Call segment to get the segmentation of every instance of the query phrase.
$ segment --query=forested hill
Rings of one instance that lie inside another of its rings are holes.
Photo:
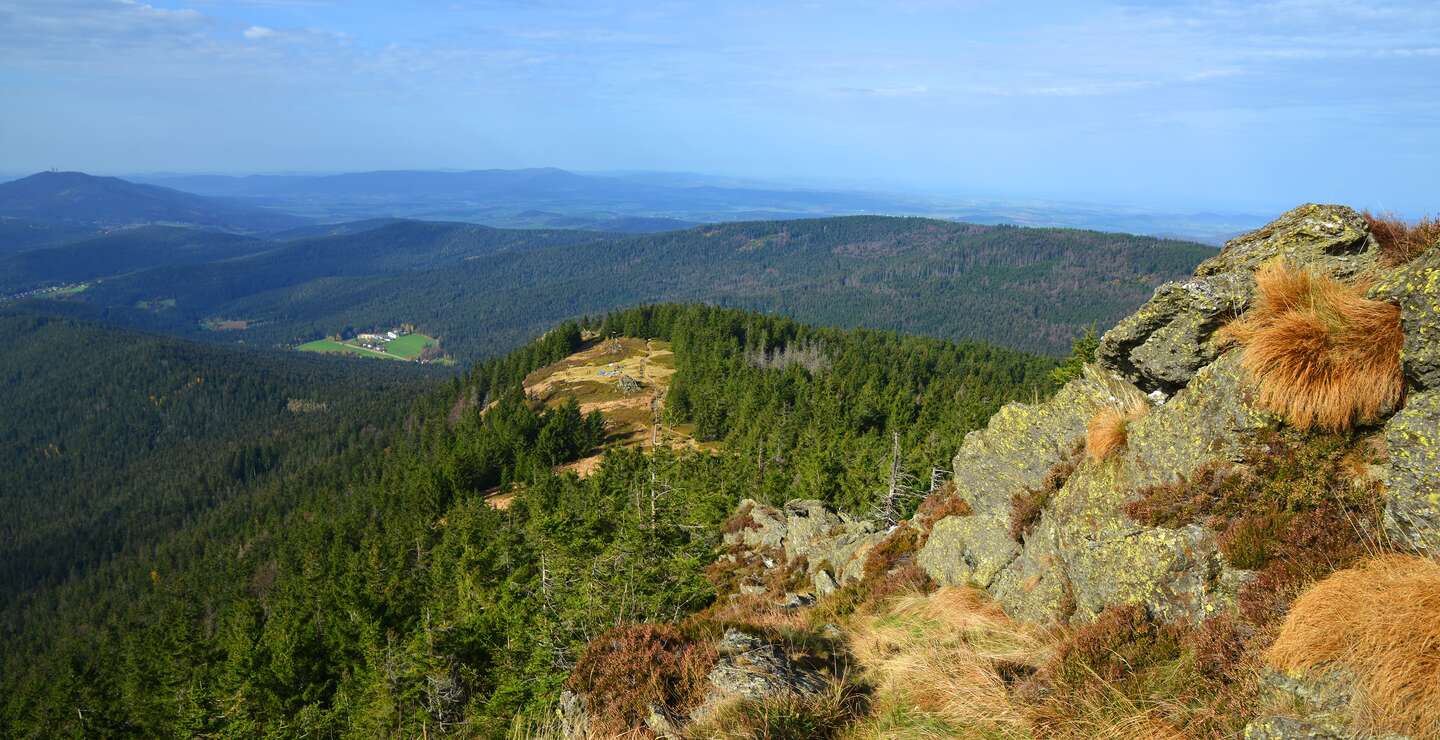
[[[8,256],[0,256],[0,296],[44,285],[77,283],[97,278],[164,266],[192,265],[227,259],[274,248],[270,242],[240,235],[167,226],[143,226],[118,230],[52,247],[30,249]]]
[[[357,440],[382,437],[415,397],[442,377],[419,366],[397,363],[353,364],[330,358],[254,352],[147,335],[100,325],[0,311],[0,385],[5,391],[5,412],[0,417],[0,499],[0,601],[11,605],[31,589],[83,574],[115,556],[143,552],[227,502],[250,495],[255,485],[280,470],[302,469],[320,459],[331,459]]]
[[[620,621],[672,619],[705,607],[714,595],[701,570],[716,556],[720,523],[739,499],[814,496],[855,512],[870,509],[886,482],[898,438],[901,470],[920,482],[953,454],[960,440],[1007,400],[1042,395],[1052,387],[1050,361],[991,346],[856,330],[814,329],[780,318],[711,307],[670,305],[632,309],[581,325],[569,324],[420,396],[405,412],[383,403],[386,382],[323,391],[326,365],[312,364],[302,406],[275,413],[267,400],[262,428],[285,427],[285,414],[331,426],[329,435],[301,435],[275,466],[268,452],[186,453],[196,480],[223,482],[229,496],[196,486],[205,513],[179,517],[176,529],[19,602],[6,599],[0,655],[0,736],[501,736],[519,719],[549,712],[562,681],[586,641]],[[612,450],[588,479],[555,472],[556,466],[587,454],[598,441],[575,405],[545,409],[520,394],[525,374],[577,351],[586,337],[612,334],[669,340],[677,366],[665,404],[667,425],[689,425],[719,452]],[[180,359],[161,350],[149,354],[156,381],[126,362],[122,341],[98,357],[106,381],[74,379],[76,397],[53,402],[81,411],[87,383],[118,386],[112,395],[167,407],[214,385],[212,368],[202,385]],[[96,337],[94,328],[15,317],[12,332],[37,334],[66,359]],[[262,389],[294,373],[216,349]],[[173,424],[201,436],[231,406],[203,404]],[[483,497],[498,484],[515,493],[508,511],[492,510]],[[162,425],[132,439],[161,451],[171,446]],[[376,405],[342,408],[346,394],[375,400]],[[39,372],[29,357],[9,377]],[[104,423],[89,442],[104,450]],[[313,401],[338,404],[316,414]],[[38,504],[22,521],[37,522]]]
[[[1214,250],[1199,244],[1101,232],[972,225],[917,218],[844,217],[812,220],[733,223],[644,236],[620,237],[558,231],[519,231],[402,221],[366,232],[308,239],[250,258],[145,271],[104,281],[59,308],[157,330],[273,346],[292,346],[348,327],[381,327],[411,322],[440,339],[452,356],[471,361],[503,353],[559,321],[645,302],[696,301],[759,310],[826,325],[871,327],[955,339],[981,339],[1024,350],[1060,355],[1086,326],[1107,326],[1144,301],[1161,282],[1183,276]],[[204,320],[215,317],[249,321],[252,328],[218,337],[203,333]]]

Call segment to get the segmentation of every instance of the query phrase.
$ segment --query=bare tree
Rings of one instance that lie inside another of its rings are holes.
[[[892,526],[898,523],[901,509],[904,502],[911,499],[923,497],[926,493],[919,491],[916,479],[901,467],[901,453],[898,432],[892,432],[892,453],[887,487],[875,511],[876,516],[888,526]],[[932,472],[932,491],[934,485]]]

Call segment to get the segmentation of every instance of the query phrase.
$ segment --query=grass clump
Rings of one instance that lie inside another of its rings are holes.
[[[856,685],[838,677],[829,683],[826,690],[815,696],[787,696],[762,700],[743,699],[726,703],[701,721],[685,729],[683,737],[709,740],[751,740],[758,737],[773,740],[798,740],[831,738],[841,736],[846,728],[866,710],[866,698]]]
[[[1043,633],[1012,621],[977,590],[945,587],[929,595],[909,595],[894,599],[878,612],[857,619],[852,631],[851,649],[875,688],[873,716],[853,731],[852,736],[882,735],[888,737],[1022,737],[1030,734],[1027,716],[1011,695],[1009,684],[1019,676],[1027,675],[1049,660],[1048,644]]]
[[[1279,259],[1266,264],[1255,273],[1258,295],[1254,306],[1241,318],[1221,330],[1243,347],[1243,366],[1259,387],[1258,405],[1282,416],[1297,429],[1345,430],[1375,420],[1398,405],[1403,391],[1400,356],[1403,339],[1398,306],[1366,298],[1363,286],[1349,284]]]
[[[1374,729],[1404,733],[1416,737],[1440,737],[1440,563],[1416,556],[1389,555],[1370,559],[1353,568],[1337,572],[1310,588],[1295,602],[1264,659],[1275,668],[1296,671],[1337,664],[1355,673],[1360,689],[1355,716]]]
[[[647,716],[652,702],[682,713],[701,702],[709,673],[718,656],[710,642],[689,639],[673,626],[652,624],[632,624],[614,628],[595,638],[586,646],[568,680],[567,687],[585,696],[595,731],[618,734],[640,725]]]
[[[1407,263],[1440,242],[1440,219],[1427,216],[1412,224],[1391,213],[1373,214],[1367,210],[1362,215],[1379,247],[1381,260],[1386,266],[1393,267]]]
[[[1149,412],[1149,404],[1144,398],[1136,397],[1100,408],[1088,422],[1086,432],[1086,451],[1091,460],[1098,462],[1106,459],[1126,445],[1128,438],[1128,426]]]

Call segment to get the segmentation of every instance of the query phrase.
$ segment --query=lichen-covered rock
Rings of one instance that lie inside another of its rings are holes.
[[[775,558],[766,567],[779,567],[803,561],[807,575],[811,576],[819,595],[862,578],[866,553],[885,536],[878,523],[859,519],[837,512],[818,500],[792,500],[779,509],[745,498],[735,513],[741,526],[723,536],[724,545]],[[743,581],[738,585],[742,594],[764,594],[765,587],[757,582]],[[733,554],[724,557],[735,560]]]
[[[1384,522],[1387,533],[1395,542],[1422,552],[1440,555],[1440,389],[1410,394],[1405,407],[1385,424],[1384,435],[1389,459],[1382,469],[1381,475],[1386,491]]]
[[[839,585],[835,580],[833,574],[828,571],[823,569],[819,569],[813,574],[812,581],[817,596],[823,597],[835,592],[839,589]]]
[[[1276,257],[1283,257],[1296,263],[1321,265],[1337,277],[1346,278],[1362,274],[1375,266],[1377,253],[1364,218],[1351,208],[1339,205],[1304,204],[1289,211],[1265,226],[1230,240],[1216,256],[1201,263],[1195,271],[1196,278],[1231,272],[1253,272],[1259,266]]]
[[[1043,486],[1058,464],[1073,461],[1083,441],[1088,420],[1100,406],[1136,395],[1133,387],[1095,366],[1087,366],[1082,377],[1066,385],[1052,399],[1040,404],[1009,403],[993,416],[985,429],[968,433],[953,462],[955,492],[968,506],[972,515],[947,517],[935,523],[916,559],[921,568],[942,585],[973,585],[988,588],[1023,552],[1010,534],[1011,499],[1017,494]]]
[[[1410,263],[1385,276],[1371,288],[1371,297],[1396,303],[1401,309],[1401,319],[1404,338],[1402,357],[1404,371],[1408,381],[1415,387],[1428,390],[1440,388],[1440,248],[1432,248]]]
[[[957,495],[976,513],[1008,512],[1011,498],[1015,492],[1042,485],[1056,464],[1072,457],[1084,438],[1087,423],[1098,407],[1134,396],[1134,389],[1129,384],[1094,366],[1087,366],[1080,378],[1069,383],[1049,400],[1039,404],[1009,403],[992,416],[985,429],[968,433],[953,461],[953,484]]]
[[[1307,204],[1292,210],[1261,229],[1230,240],[1218,255],[1203,262],[1190,280],[1160,286],[1151,300],[1104,335],[1097,350],[1097,361],[1148,392],[1158,390],[1170,395],[1188,383],[1197,371],[1215,359],[1224,348],[1215,340],[1214,332],[1247,307],[1255,294],[1254,269],[1279,255],[1300,264],[1315,265],[1342,278],[1358,275],[1376,265],[1375,250],[1363,217],[1345,206]]]
[[[926,544],[918,553],[917,562],[937,583],[948,585],[966,584],[988,589],[996,577],[1015,560],[1021,551],[1020,545],[1009,536],[1008,523],[999,522],[999,517],[987,516],[950,516],[934,524]]]
[[[589,737],[590,724],[584,697],[572,691],[566,690],[559,695],[556,709],[557,719],[561,736],[567,738],[582,738]]]
[[[760,638],[732,628],[727,631],[716,647],[720,657],[708,676],[711,688],[703,704],[690,714],[691,721],[703,719],[725,702],[739,698],[757,700],[790,696],[813,696],[824,690],[827,684],[825,673],[792,660],[780,646],[765,641]]]
[[[1319,724],[1305,720],[1281,716],[1269,716],[1251,722],[1246,725],[1243,736],[1245,740],[1344,740],[1348,736],[1333,731]]]
[[[785,517],[778,509],[762,504],[751,499],[743,499],[737,508],[736,515],[743,524],[735,531],[726,533],[723,538],[724,545],[737,546],[758,551],[780,549],[787,530]]]
[[[1086,619],[1115,604],[1140,603],[1162,618],[1199,621],[1231,600],[1242,575],[1225,566],[1209,530],[1194,526],[1176,530],[1143,526],[1125,517],[1124,506],[1141,487],[1175,482],[1213,459],[1236,457],[1246,441],[1272,418],[1246,403],[1238,352],[1233,351],[1200,371],[1185,390],[1128,426],[1127,445],[1107,461],[1083,461],[1053,495],[1040,520],[1020,546],[1009,537],[1010,499],[1014,494],[1041,484],[1047,472],[1083,434],[1086,420],[1106,395],[1128,393],[1094,372],[1068,386],[1046,404],[1024,410],[1030,425],[998,415],[986,430],[968,437],[955,461],[956,481],[976,481],[974,490],[956,489],[972,503],[973,516],[945,518],[935,524],[917,562],[940,584],[984,586],[1011,615],[1033,622],[1064,620],[1073,612]]]
[[[857,519],[846,514],[838,513],[818,500],[792,500],[784,505],[785,523],[784,550],[790,560],[802,558],[816,565],[827,562],[843,571],[845,565],[854,557],[855,551],[878,527],[875,523]]]
[[[1160,391],[1168,395],[1183,387],[1199,369],[1215,359],[1221,350],[1214,334],[1224,323],[1244,310],[1253,295],[1253,279],[1248,274],[1224,273],[1214,276],[1164,284],[1157,289],[1152,299],[1105,334],[1097,350],[1097,360],[1147,391]]]
[[[1267,740],[1308,740],[1312,738],[1342,738],[1362,740],[1410,740],[1406,736],[1389,732],[1377,733],[1365,731],[1357,727],[1352,709],[1355,705],[1357,686],[1354,675],[1342,669],[1335,669],[1294,674],[1271,670],[1264,671],[1260,677],[1260,686],[1272,705],[1289,707],[1288,716],[1274,715],[1258,719],[1248,724],[1245,731],[1245,737]]]
[[[1199,372],[1187,388],[1128,427],[1127,444],[1110,460],[1082,465],[1055,496],[1044,518],[1053,519],[1055,548],[1069,580],[1078,614],[1089,617],[1114,604],[1142,603],[1161,618],[1199,620],[1210,615],[1231,599],[1239,576],[1223,565],[1210,532],[1196,526],[1178,530],[1144,527],[1124,516],[1124,507],[1140,488],[1176,482],[1212,460],[1237,458],[1247,441],[1274,419],[1246,402],[1238,351],[1232,351]]]

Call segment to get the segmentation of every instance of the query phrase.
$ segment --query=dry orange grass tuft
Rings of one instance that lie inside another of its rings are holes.
[[[1043,635],[1014,622],[977,590],[945,587],[928,596],[914,595],[895,598],[882,613],[863,617],[852,633],[851,650],[875,683],[877,708],[880,713],[925,713],[956,730],[963,729],[982,737],[1011,737],[1029,735],[1028,717],[1014,702],[1001,669],[1006,666],[1020,666],[1032,670],[1048,661],[1048,645]]]
[[[1101,461],[1125,446],[1128,438],[1128,426],[1149,412],[1149,404],[1142,398],[1133,398],[1116,405],[1105,406],[1095,413],[1087,424],[1086,451],[1092,461]]]
[[[1411,261],[1420,254],[1440,242],[1440,219],[1425,216],[1413,225],[1391,213],[1375,214],[1365,211],[1362,215],[1379,247],[1382,261],[1392,267]]]
[[[1278,259],[1256,271],[1258,295],[1255,305],[1241,318],[1221,330],[1243,346],[1243,365],[1259,386],[1259,405],[1281,415],[1296,429],[1321,428],[1337,432],[1373,420],[1399,403],[1403,389],[1400,356],[1403,339],[1398,306],[1365,298],[1363,286],[1351,285]]]
[[[1331,663],[1342,665],[1357,674],[1363,705],[1356,707],[1358,719],[1378,729],[1401,732],[1416,737],[1440,737],[1440,563],[1420,557],[1391,555],[1371,559],[1354,568],[1340,571],[1316,584],[1295,602],[1265,658],[1272,666],[1285,670],[1304,670]]]

